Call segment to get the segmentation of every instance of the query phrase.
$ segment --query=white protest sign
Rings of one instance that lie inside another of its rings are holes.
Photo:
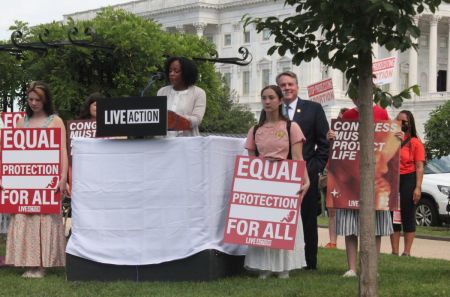
[[[35,129],[24,128],[20,129],[1,129],[1,170],[2,188],[0,200],[0,212],[5,213],[60,213],[61,209],[60,202],[60,192],[56,190],[58,186],[61,170],[61,129],[57,128],[41,128]]]
[[[295,237],[297,230],[297,223],[299,218],[300,201],[298,192],[301,186],[305,165],[303,161],[284,160],[280,161],[273,161],[255,157],[237,156],[236,160],[232,191],[230,195],[230,206],[225,228],[224,241],[230,243],[293,250],[295,242]]]
[[[333,87],[333,83],[331,78],[329,78],[308,86],[307,87],[309,99],[313,101],[318,103],[324,106],[335,104],[335,99]]]
[[[375,76],[373,80],[374,84],[379,85],[389,84],[393,82],[394,73],[396,61],[396,57],[390,57],[385,59],[377,60],[373,61],[372,69],[373,73],[374,77]]]

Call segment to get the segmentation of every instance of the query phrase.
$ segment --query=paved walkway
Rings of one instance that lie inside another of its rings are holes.
[[[412,249],[412,256],[424,258],[430,258],[450,260],[450,241],[432,240],[415,238]],[[319,246],[323,247],[328,243],[329,239],[328,228],[318,227],[319,239]],[[391,254],[391,249],[389,237],[383,237],[382,239],[381,252]],[[339,236],[337,245],[338,249],[342,249],[345,250],[345,244],[343,236]],[[71,224],[71,220],[69,218],[66,227],[66,236],[70,229]],[[400,251],[403,251],[403,237],[401,237],[400,246]],[[1,264],[1,258],[0,261]]]
[[[441,259],[450,260],[450,241],[432,240],[424,239],[420,239],[416,238],[413,244],[411,254],[416,257]],[[328,228],[319,228],[319,246],[325,246],[329,240]],[[390,241],[389,237],[382,237],[381,253],[391,253]],[[345,249],[345,242],[343,236],[338,236],[337,249]],[[403,251],[403,237],[401,237],[400,246],[400,251]]]

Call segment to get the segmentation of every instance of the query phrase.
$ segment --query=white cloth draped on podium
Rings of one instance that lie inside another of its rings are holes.
[[[69,254],[102,263],[121,265],[139,265],[154,264],[188,257],[205,249],[214,249],[233,255],[243,255],[246,251],[245,247],[223,243],[223,235],[233,172],[235,155],[244,154],[244,139],[209,136],[205,137],[175,138],[144,140],[114,140],[77,138],[72,141],[73,173],[72,208],[72,233],[65,252]]]

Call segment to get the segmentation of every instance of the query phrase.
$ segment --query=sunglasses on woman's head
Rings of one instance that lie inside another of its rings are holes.
[[[29,85],[27,92],[28,93],[34,90],[35,89],[40,89],[44,90],[45,88],[45,86],[41,83],[37,81],[32,81]]]

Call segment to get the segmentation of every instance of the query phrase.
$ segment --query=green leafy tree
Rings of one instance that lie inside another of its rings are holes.
[[[9,106],[9,108],[13,107],[11,98],[15,98],[16,96],[20,95],[22,88],[21,81],[23,81],[23,73],[21,69],[20,61],[16,57],[5,52],[0,52],[0,74],[1,72],[0,81],[0,98],[1,110],[6,111]]]
[[[59,40],[67,40],[67,31],[75,26],[82,33],[88,28],[95,28],[96,44],[111,47],[111,51],[74,46],[50,49],[45,53],[24,51],[20,65],[24,75],[19,78],[20,85],[35,80],[41,80],[48,83],[54,95],[55,104],[61,116],[68,119],[76,117],[85,97],[96,90],[112,97],[127,96],[137,96],[146,85],[151,74],[162,69],[166,57],[174,55],[189,57],[209,57],[214,50],[213,44],[194,35],[183,35],[166,32],[161,29],[160,25],[150,20],[144,19],[126,11],[106,8],[90,21],[77,21],[69,20],[67,24],[51,23],[29,28],[23,23],[17,22],[11,29],[22,29],[24,42],[39,42],[39,33],[46,41]],[[201,130],[234,128],[230,125],[224,125],[217,122],[223,120],[221,113],[232,110],[232,108],[223,110],[222,106],[228,104],[225,90],[212,63],[198,63],[200,76],[198,84],[207,93],[207,109]],[[154,94],[165,83],[159,82],[148,91],[147,95]],[[76,39],[90,39],[81,33],[73,36]],[[239,120],[238,127],[246,126],[247,129],[249,124]],[[49,32],[48,36],[43,35],[46,28]],[[7,64],[12,68],[17,67],[11,63]]]
[[[413,41],[420,35],[420,31],[413,18],[427,9],[433,13],[442,2],[448,2],[448,0],[358,0],[285,0],[286,5],[295,6],[296,14],[283,19],[272,17],[265,19],[254,19],[249,21],[256,23],[257,30],[269,29],[275,37],[275,44],[268,52],[272,55],[276,50],[282,57],[289,51],[293,56],[293,63],[298,64],[318,58],[326,65],[343,71],[350,83],[348,95],[357,99],[360,117],[359,131],[361,148],[360,153],[360,170],[361,176],[360,199],[360,224],[361,228],[359,296],[377,296],[377,254],[375,244],[374,178],[374,135],[372,106],[374,101],[384,106],[392,104],[399,107],[404,99],[408,99],[410,90],[406,90],[397,95],[393,95],[374,88],[372,78],[372,44],[376,43],[390,50],[404,51],[409,48],[418,46]],[[418,88],[414,86],[412,90],[418,93]]]
[[[428,158],[439,158],[445,156],[450,155],[450,101],[447,102],[439,106],[431,112],[429,120],[425,123],[425,141],[426,139],[425,145]]]
[[[19,96],[23,96],[26,84],[24,82],[25,70],[22,66],[22,61],[20,53],[11,53],[4,51],[0,51],[0,98],[1,110],[6,111],[8,107],[13,109],[13,99]],[[12,30],[21,30],[27,33],[28,29],[26,24],[22,22],[16,21],[14,25],[9,27]],[[6,44],[6,41],[0,41],[0,45]]]
[[[253,115],[249,110],[247,106],[235,104],[232,99],[229,88],[225,86],[222,88],[218,98],[216,107],[218,111],[208,117],[202,124],[202,131],[207,132],[224,132],[236,134],[243,134],[247,133],[250,127],[256,124],[256,121]]]

